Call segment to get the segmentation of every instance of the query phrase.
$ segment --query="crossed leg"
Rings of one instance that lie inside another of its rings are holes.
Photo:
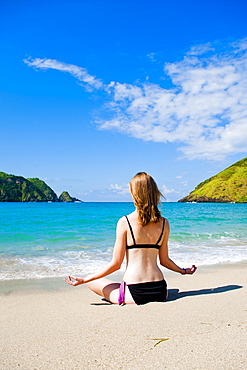
[[[112,303],[117,304],[118,304],[119,291],[120,283],[117,283],[109,279],[105,278],[101,278],[87,283],[88,288],[94,292],[95,293],[103,297]],[[125,303],[129,304],[130,303],[135,303],[130,293],[128,288],[126,286],[125,295]]]

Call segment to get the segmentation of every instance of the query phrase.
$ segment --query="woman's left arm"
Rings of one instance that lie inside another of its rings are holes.
[[[161,248],[159,250],[159,257],[161,265],[175,272],[181,273],[183,275],[188,274],[192,274],[196,271],[197,267],[195,265],[191,265],[193,266],[189,268],[181,268],[175,263],[170,259],[168,251],[168,242],[170,231],[169,223],[167,219],[166,221],[165,230],[164,240],[163,240]]]
[[[125,219],[121,218],[117,223],[116,234],[116,239],[115,243],[111,262],[107,264],[104,268],[97,272],[93,274],[91,274],[84,278],[80,278],[69,275],[67,279],[63,279],[70,285],[76,286],[87,283],[91,281],[99,279],[108,275],[118,270],[121,266],[125,255],[126,247],[126,241],[127,229]]]

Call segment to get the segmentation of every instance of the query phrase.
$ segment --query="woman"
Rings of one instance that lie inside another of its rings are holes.
[[[116,232],[116,239],[111,262],[104,268],[100,271],[83,278],[74,277],[69,275],[65,281],[69,284],[75,286],[86,283],[92,291],[102,296],[112,303],[125,304],[136,303],[137,305],[155,301],[164,302],[167,297],[167,286],[162,273],[157,263],[158,259],[161,265],[173,271],[183,274],[192,274],[197,270],[194,265],[190,268],[180,268],[169,258],[168,251],[169,224],[167,220],[161,216],[158,206],[160,199],[162,195],[152,177],[144,171],[134,176],[130,183],[130,191],[136,208],[134,212],[121,218],[118,222]],[[119,269],[126,255],[126,270],[121,284],[115,282],[105,278],[103,278]]]

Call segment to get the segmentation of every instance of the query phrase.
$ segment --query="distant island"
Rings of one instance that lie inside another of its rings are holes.
[[[8,174],[0,171],[0,202],[83,202],[76,198],[71,197],[68,192],[65,191],[58,197],[54,191],[43,181],[37,178],[29,178],[27,179],[21,176],[17,176]]]
[[[178,201],[181,202],[212,202],[231,203],[229,202],[238,203],[247,203],[247,157],[242,159],[218,174],[208,179],[196,186],[195,190],[194,190],[187,196]]]

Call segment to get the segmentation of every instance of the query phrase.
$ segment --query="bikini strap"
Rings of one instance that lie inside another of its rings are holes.
[[[165,223],[165,218],[163,218],[163,224],[161,233],[159,238],[156,244],[157,246],[158,244],[161,240],[163,235]]]
[[[131,225],[127,216],[125,216],[127,220],[129,227],[132,237],[134,244],[135,246],[136,244],[133,231]]]

